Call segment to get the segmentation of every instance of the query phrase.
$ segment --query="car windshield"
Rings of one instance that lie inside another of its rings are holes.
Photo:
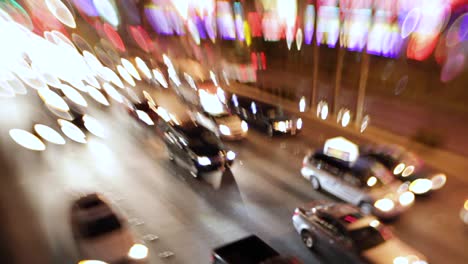
[[[220,142],[216,135],[210,131],[206,129],[201,127],[197,127],[187,133],[186,133],[188,137],[190,146],[195,148],[200,147],[202,147],[206,145],[216,145],[220,144]]]
[[[365,227],[353,230],[350,231],[350,235],[354,243],[358,249],[360,251],[364,251],[368,249],[372,248],[386,241],[379,230],[371,226],[367,226]]]
[[[109,214],[105,216],[86,223],[82,224],[80,230],[81,235],[86,238],[93,238],[101,236],[112,232],[121,229],[122,226],[119,220],[115,214]]]

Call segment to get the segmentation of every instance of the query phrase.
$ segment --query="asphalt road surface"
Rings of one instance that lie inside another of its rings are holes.
[[[103,122],[107,132],[105,140],[89,136],[87,145],[75,143],[69,140],[65,146],[48,145],[46,152],[37,153],[22,149],[5,136],[11,122],[4,122],[5,126],[1,129],[3,153],[8,153],[8,158],[15,175],[7,175],[21,192],[10,195],[8,203],[22,199],[34,211],[34,216],[17,217],[15,227],[30,228],[32,220],[39,232],[31,233],[31,239],[35,243],[47,244],[53,263],[76,263],[79,259],[71,235],[69,223],[70,202],[81,193],[95,191],[102,193],[111,200],[116,209],[127,218],[136,236],[147,244],[150,249],[150,263],[209,263],[211,249],[254,232],[283,254],[296,256],[306,263],[328,263],[306,250],[290,222],[294,208],[311,200],[335,198],[315,191],[299,172],[302,159],[308,149],[318,147],[326,139],[337,134],[331,128],[306,120],[304,130],[297,137],[283,136],[272,138],[252,130],[245,141],[226,143],[239,155],[231,171],[212,173],[196,179],[169,161],[164,147],[151,128],[144,127],[129,117],[123,109],[114,106],[103,111],[94,111],[94,116]],[[448,174],[448,182],[444,189],[429,197],[418,198],[413,208],[399,219],[391,223],[396,234],[427,256],[431,263],[467,263],[468,228],[461,223],[458,213],[466,196],[467,184]],[[39,115],[35,120],[49,123],[52,117]],[[2,190],[10,187],[2,183]]]

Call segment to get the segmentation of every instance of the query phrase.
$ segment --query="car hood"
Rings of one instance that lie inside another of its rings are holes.
[[[372,198],[374,201],[385,197],[392,198],[397,201],[398,199],[399,194],[399,189],[402,184],[402,182],[396,180],[391,183],[382,186],[378,188],[374,188],[370,190],[369,194]],[[405,191],[403,190],[404,191],[400,191],[401,192]]]
[[[234,115],[230,115],[232,116],[227,116],[223,117],[215,118],[215,121],[217,125],[225,125],[230,128],[234,128],[241,127],[241,123],[242,121],[239,116]]]
[[[371,263],[376,264],[393,264],[395,258],[400,257],[406,257],[414,261],[418,259],[421,260],[425,260],[425,258],[417,251],[397,238],[392,238],[377,246],[369,249],[362,252],[362,256]],[[412,264],[412,261],[408,261],[408,264]]]
[[[198,156],[200,157],[205,156],[210,157],[218,155],[221,150],[222,152],[222,148],[220,146],[216,145],[203,145],[205,146],[193,147],[191,148],[194,153]]]

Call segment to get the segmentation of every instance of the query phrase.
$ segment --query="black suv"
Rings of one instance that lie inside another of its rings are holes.
[[[231,166],[236,156],[234,152],[226,148],[215,133],[193,121],[189,120],[179,125],[166,123],[164,126],[160,126],[163,130],[162,136],[168,150],[170,159],[180,166],[188,170],[193,177],[198,177],[200,172],[204,172],[222,169]]]

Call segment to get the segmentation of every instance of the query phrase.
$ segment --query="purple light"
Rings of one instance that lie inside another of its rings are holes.
[[[314,30],[314,29],[315,10],[313,5],[308,5],[305,11],[304,20],[305,18],[304,25],[304,36],[305,36],[304,40],[305,44],[310,45],[312,42]]]
[[[74,5],[82,12],[88,16],[92,17],[96,17],[99,16],[99,15],[93,3],[93,0],[73,0]]]
[[[153,5],[152,5],[145,7],[145,14],[149,22],[152,27],[158,34],[167,35],[173,35],[172,29],[171,28],[168,23],[168,21],[165,14],[163,10]]]

